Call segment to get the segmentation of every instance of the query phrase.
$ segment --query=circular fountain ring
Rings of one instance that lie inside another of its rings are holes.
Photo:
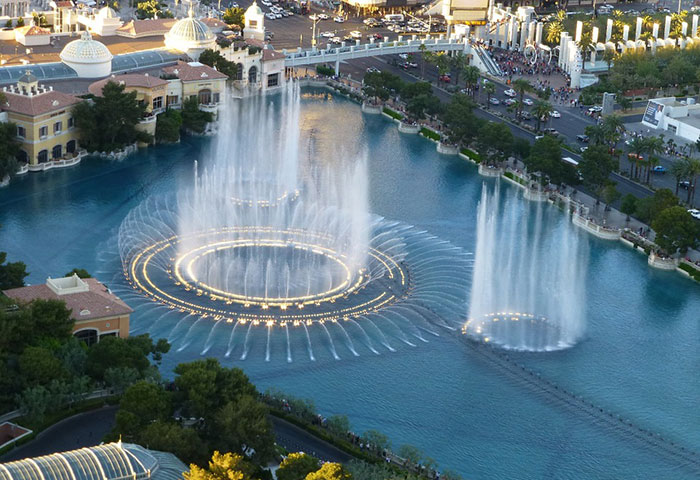
[[[494,345],[507,350],[537,352],[552,351],[570,348],[570,344],[554,343],[550,340],[560,338],[560,327],[555,323],[542,316],[535,315],[530,313],[512,312],[499,312],[487,314],[482,317],[469,319],[462,328],[462,333],[473,340]]]

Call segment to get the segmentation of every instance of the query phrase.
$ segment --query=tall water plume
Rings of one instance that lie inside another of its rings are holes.
[[[577,342],[585,330],[585,277],[588,254],[586,244],[580,238],[580,233],[572,227],[567,216],[560,215],[544,203],[524,204],[513,196],[502,195],[497,185],[492,191],[484,184],[477,217],[477,241],[469,310],[470,319],[465,329],[468,334],[509,349],[531,351],[555,350],[571,346]]]

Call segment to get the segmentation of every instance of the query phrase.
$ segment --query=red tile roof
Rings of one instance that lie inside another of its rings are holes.
[[[168,32],[177,20],[175,19],[146,19],[142,20],[133,20],[120,27],[116,30],[118,34],[134,37],[143,36],[150,36],[163,35]]]
[[[51,31],[47,29],[33,25],[29,26],[21,27],[18,29],[20,33],[25,36],[44,35],[51,35]]]
[[[4,91],[6,102],[4,105],[0,105],[0,109],[15,113],[33,116],[37,116],[69,107],[81,101],[82,100],[72,95],[56,91],[51,91],[31,96]]]
[[[67,308],[72,310],[71,317],[77,321],[89,320],[128,314],[134,311],[96,279],[92,278],[82,279],[89,285],[89,291],[60,295],[56,294],[50,287],[45,284],[36,285],[7,290],[2,292],[7,296],[18,301],[27,302],[37,299],[55,299],[65,301]]]
[[[158,77],[145,74],[123,74],[121,75],[115,75],[93,83],[88,88],[90,93],[96,96],[101,96],[103,87],[110,81],[121,84],[123,83],[126,87],[136,87],[151,88],[157,86],[165,85],[169,82]]]
[[[174,66],[164,68],[163,73],[175,75],[183,82],[197,81],[201,81],[204,79],[226,79],[229,77],[213,68],[203,64],[195,62],[190,63],[180,61]]]
[[[56,8],[70,8],[74,6],[73,2],[70,0],[59,0],[52,2],[55,4]]]
[[[267,48],[263,50],[263,55],[262,60],[265,61],[284,59],[285,55],[281,52],[279,52],[273,49]]]
[[[226,23],[218,19],[209,17],[206,17],[199,20],[211,28],[222,28],[227,26]]]

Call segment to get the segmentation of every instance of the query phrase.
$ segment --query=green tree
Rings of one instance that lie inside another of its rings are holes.
[[[0,290],[7,290],[24,286],[24,278],[29,274],[26,270],[26,265],[22,262],[6,262],[7,258],[6,252],[0,252]]]
[[[634,214],[637,208],[637,197],[631,194],[628,194],[623,197],[620,209],[622,213],[626,213],[626,220],[629,221],[630,219],[630,215]]]
[[[56,357],[52,351],[46,348],[37,346],[30,346],[25,349],[18,359],[19,371],[28,386],[41,385],[46,385],[53,379],[57,379],[64,378],[67,374],[60,360]]]
[[[146,445],[151,449],[173,453],[177,457],[187,463],[193,462],[200,463],[206,462],[208,455],[208,450],[206,445],[194,429],[183,427],[177,423],[160,420],[156,420],[148,425],[139,435],[139,443]]]
[[[87,270],[80,268],[73,268],[73,269],[65,274],[64,277],[69,277],[75,274],[81,279],[92,278],[90,274],[89,274]]]
[[[529,155],[525,160],[525,164],[529,172],[536,172],[540,174],[541,181],[545,184],[550,183],[558,185],[566,183],[570,184],[575,183],[576,173],[573,167],[561,160],[562,156],[561,144],[557,139],[546,134],[543,138],[536,140],[531,149]]]
[[[207,124],[213,121],[213,117],[212,113],[200,110],[197,97],[184,100],[181,112],[182,118],[182,125],[184,129],[197,133],[204,133]]]
[[[241,8],[231,7],[225,10],[223,15],[223,19],[226,24],[231,25],[236,25],[242,29],[244,28],[244,16],[245,10]]]
[[[194,464],[190,465],[190,471],[184,473],[185,480],[255,480],[253,466],[248,463],[242,455],[231,453],[222,454],[217,451],[215,451],[207,469],[202,468]]]
[[[399,449],[398,454],[400,457],[412,463],[419,463],[423,458],[423,454],[417,447],[410,445],[402,445]]]
[[[17,18],[16,27],[23,27],[25,24],[24,18],[21,16]]]
[[[121,398],[118,411],[116,417],[114,434],[123,435],[128,439],[136,439],[146,426],[158,420],[164,421],[172,415],[172,406],[170,396],[161,386],[142,381],[134,384],[125,391]]]
[[[0,183],[7,176],[11,177],[15,175],[19,167],[17,157],[20,150],[20,143],[17,139],[17,125],[11,122],[0,122]],[[0,105],[4,104],[4,95],[0,95]]]
[[[29,305],[29,312],[33,320],[34,336],[35,340],[42,340],[46,339],[51,340],[66,341],[71,338],[74,321],[71,316],[71,310],[67,309],[64,301],[60,300],[51,300],[35,299]]]
[[[406,82],[401,85],[400,92],[400,96],[403,101],[408,101],[413,98],[422,95],[432,95],[433,92],[431,84],[428,82]]]
[[[341,437],[345,437],[350,430],[350,423],[348,417],[344,415],[334,415],[329,417],[327,421],[327,427],[330,432],[337,436]]]
[[[487,109],[490,108],[490,100],[495,92],[496,91],[496,87],[494,83],[492,82],[486,82],[484,86],[484,90],[486,93],[487,98],[487,102],[486,105]]]
[[[181,114],[178,110],[168,109],[166,111],[158,115],[156,125],[155,138],[158,143],[169,142],[177,142],[180,138],[180,131],[183,123]]]
[[[678,252],[684,255],[688,249],[697,246],[700,233],[697,222],[685,208],[680,206],[675,206],[662,210],[652,222],[652,228],[656,234],[655,239],[655,243],[662,249],[669,254],[674,254]]]
[[[485,160],[487,164],[494,165],[506,161],[513,148],[513,133],[505,123],[487,122],[479,128],[476,142],[479,152]]]
[[[551,104],[545,101],[537,100],[535,102],[531,112],[535,116],[536,124],[536,131],[540,131],[541,121],[547,121],[553,112],[553,108]]]
[[[228,60],[217,51],[210,49],[205,49],[200,55],[198,59],[199,62],[209,66],[215,68],[222,73],[226,74],[231,79],[236,79],[238,67],[236,63]]]
[[[136,127],[142,119],[147,107],[138,103],[136,90],[125,94],[125,86],[109,80],[103,88],[102,95],[94,98],[92,102],[82,102],[73,107],[73,115],[79,134],[81,143],[90,151],[111,151],[122,148],[139,140],[149,142],[150,138],[146,133],[138,131]]]
[[[299,453],[291,453],[282,461],[276,474],[278,480],[304,480],[308,474],[317,471],[320,467],[320,461],[314,457],[301,452]]]
[[[134,384],[142,378],[141,373],[136,369],[132,367],[110,367],[105,370],[104,375],[104,380],[107,386],[111,388],[115,393],[120,394],[124,392],[128,387]]]
[[[353,477],[349,474],[341,464],[328,462],[323,464],[320,469],[307,475],[305,480],[349,480]]]
[[[602,188],[607,183],[607,179],[615,168],[615,162],[608,152],[606,147],[598,145],[593,145],[583,152],[582,159],[579,165],[579,171],[582,175],[584,184],[594,192],[596,199],[598,204]]]
[[[603,200],[605,204],[605,210],[609,210],[609,205],[615,202],[621,197],[621,193],[617,190],[615,184],[609,183],[603,187],[601,194]]]
[[[54,399],[48,389],[40,385],[27,388],[17,397],[17,403],[21,412],[30,419],[36,422],[40,422],[42,420],[52,404]]]
[[[531,143],[527,139],[519,137],[515,137],[513,145],[513,154],[521,160],[525,159],[530,155],[531,149]]]
[[[164,11],[165,4],[160,2],[159,0],[145,0],[145,1],[137,3],[136,17],[140,19],[165,18],[172,17],[172,14],[168,15],[171,12]]]
[[[522,118],[523,102],[525,93],[533,91],[532,85],[526,80],[522,78],[520,78],[513,81],[511,86],[518,96],[518,101],[516,115],[517,118]]]
[[[379,451],[386,449],[390,449],[391,445],[388,437],[384,434],[376,430],[367,430],[361,437],[364,442],[369,445],[376,450]]]
[[[442,115],[442,119],[447,131],[448,140],[452,143],[466,146],[475,138],[482,122],[474,115],[473,110],[476,105],[468,96],[461,94],[455,94],[452,99],[445,109]]]
[[[149,355],[157,353],[157,346],[147,334],[128,338],[108,337],[91,346],[88,355],[88,371],[90,376],[98,380],[104,380],[105,371],[112,368],[134,368],[142,377],[150,366]]]
[[[464,66],[463,72],[465,79],[467,88],[470,92],[473,99],[476,93],[476,88],[478,84],[480,77],[481,73],[478,67],[470,65]]]
[[[679,204],[679,199],[675,196],[671,190],[663,188],[656,191],[653,196],[640,199],[637,203],[636,216],[642,221],[649,224],[658,216],[661,211]]]

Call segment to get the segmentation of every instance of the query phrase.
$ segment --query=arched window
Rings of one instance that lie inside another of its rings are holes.
[[[19,150],[16,157],[19,163],[28,163],[29,160],[27,152],[23,150]]]
[[[66,149],[67,153],[74,153],[76,150],[76,141],[74,140],[70,140],[66,145]]]
[[[243,80],[244,68],[243,64],[242,63],[238,63],[237,65],[236,63],[236,76],[235,80]]]
[[[80,341],[84,341],[88,347],[98,342],[98,330],[94,329],[84,329],[75,333],[74,336]]]
[[[251,66],[248,72],[248,83],[252,84],[257,83],[257,67],[255,66]]]
[[[38,162],[40,163],[44,163],[48,161],[48,152],[47,150],[43,150],[38,153]]]
[[[198,96],[198,100],[199,104],[207,105],[211,104],[211,90],[207,89],[203,89],[199,91]]]
[[[60,159],[62,155],[62,145],[59,144],[59,145],[54,146],[52,150],[52,158],[55,159]]]

